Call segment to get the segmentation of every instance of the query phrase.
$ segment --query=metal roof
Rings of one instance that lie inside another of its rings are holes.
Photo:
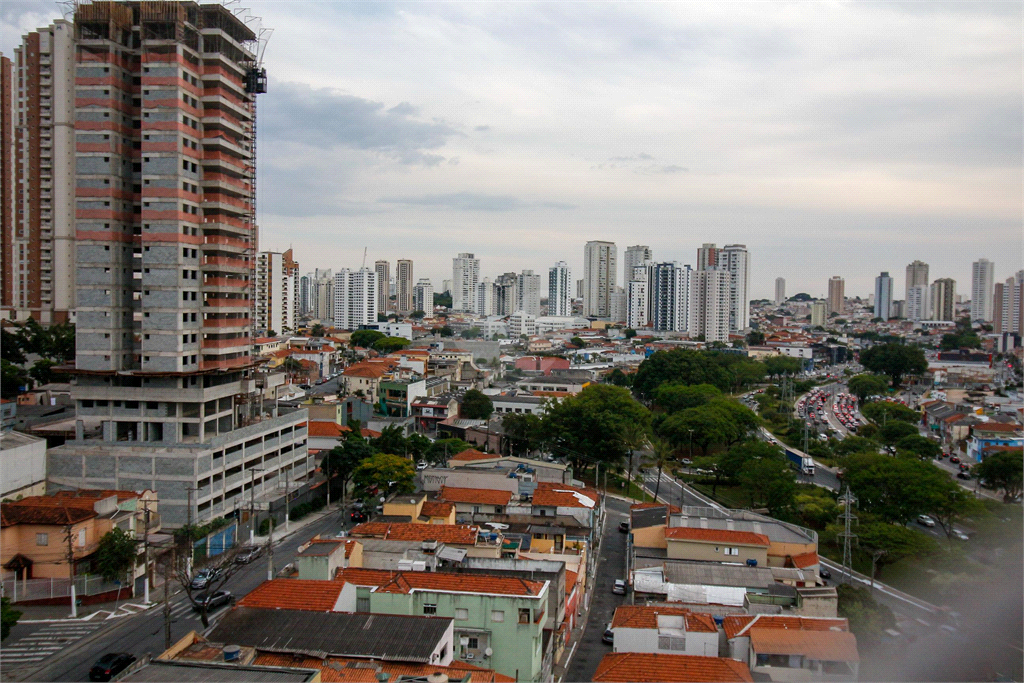
[[[257,683],[300,683],[313,680],[320,672],[310,669],[284,669],[275,667],[243,666],[236,664],[190,663],[152,660],[147,664],[118,680],[130,682],[146,682],[189,683],[193,682],[230,683],[252,682]]]

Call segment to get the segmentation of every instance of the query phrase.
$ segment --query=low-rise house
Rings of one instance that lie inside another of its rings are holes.
[[[604,656],[592,679],[597,683],[737,683],[754,681],[749,671],[742,663],[727,658],[669,654],[628,652],[630,653],[610,653]]]
[[[428,500],[424,492],[409,494],[394,494],[384,503],[382,514],[376,521],[421,523],[419,524],[437,524],[454,525],[456,522],[455,505],[449,502]]]
[[[683,527],[665,528],[665,536],[667,544],[667,557],[671,559],[694,560],[716,562],[738,562],[753,566],[766,565],[769,540],[765,535],[751,532]]]
[[[973,425],[970,429],[967,445],[967,457],[975,462],[981,462],[989,453],[1001,448],[1007,448],[1018,451],[1024,448],[1024,428],[1018,424],[1009,424],[990,421]]]
[[[480,514],[484,513],[505,514],[513,498],[513,494],[509,491],[499,490],[466,488],[443,486],[438,496],[440,501],[447,502],[454,504],[457,517],[459,513],[470,514]]]
[[[521,391],[531,392],[534,396],[546,396],[559,397],[575,395],[583,391],[591,382],[586,380],[570,378],[553,377],[541,377],[525,378],[516,383]]]
[[[847,619],[778,616],[761,614],[753,616],[726,616],[723,621],[723,630],[726,637],[729,657],[747,663],[752,674],[774,681],[794,682],[803,681],[854,681],[858,680],[859,660],[856,638],[849,630]]]
[[[357,567],[362,566],[362,557],[363,545],[354,539],[322,539],[317,537],[299,547],[294,564],[300,579],[304,579],[328,581],[332,580],[338,568]]]
[[[503,394],[491,397],[495,415],[520,414],[526,414],[541,415],[546,411],[546,407],[551,399],[543,396],[521,395],[512,396]]]
[[[436,433],[438,423],[456,415],[458,411],[459,404],[455,394],[451,393],[444,393],[434,396],[424,396],[415,398],[411,405],[413,417],[416,421],[418,429],[423,433],[432,434]]]
[[[622,605],[616,609],[611,625],[614,636],[613,652],[637,652],[692,655],[715,657],[719,656],[719,631],[711,615],[693,612],[688,609],[661,605]]]
[[[282,578],[265,581],[237,602],[239,607],[246,608],[298,610],[325,612],[355,612],[357,590],[354,584],[331,580],[310,580],[301,578],[301,574],[299,579]]]
[[[376,405],[378,400],[379,386],[383,378],[388,375],[397,364],[395,361],[381,362],[364,361],[348,366],[342,373],[345,392],[353,395],[366,397],[372,405]]]
[[[379,522],[375,521],[358,525],[349,531],[352,538],[375,538],[389,540],[412,541],[420,542],[425,550],[437,549],[438,544],[465,550],[468,556],[477,557],[514,557],[517,552],[517,546],[508,547],[502,534],[495,530],[486,530],[470,525],[430,524]]]

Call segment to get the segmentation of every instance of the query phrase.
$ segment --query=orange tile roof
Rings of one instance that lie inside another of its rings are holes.
[[[633,652],[606,654],[600,663],[592,681],[608,683],[714,683],[753,682],[752,677],[746,665],[739,661],[727,658]]]
[[[441,500],[453,503],[459,503],[482,504],[498,506],[508,506],[512,496],[510,491],[442,486],[439,496]]]
[[[460,680],[468,674],[472,683],[514,683],[515,679],[468,663],[454,660],[447,666],[398,662],[391,662],[329,657],[324,659],[308,656],[262,652],[257,655],[254,664],[261,666],[314,669],[320,670],[322,683],[376,683],[376,676],[378,669],[393,676],[402,675],[423,677],[435,672],[445,673],[451,679]]]
[[[34,506],[19,506],[13,503],[3,502],[0,506],[0,529],[21,524],[26,524],[50,526],[62,526],[68,524],[75,524],[96,517],[97,513],[93,510],[75,506],[50,506],[44,505]]]
[[[341,581],[358,586],[367,587],[376,587],[388,582],[395,576],[396,572],[393,570],[381,570],[358,568],[353,568],[339,568],[336,573],[334,579],[336,581]]]
[[[129,500],[141,497],[139,492],[124,490],[98,489],[77,489],[73,490],[64,490],[55,492],[52,496],[42,496],[38,498],[50,498],[63,501],[68,499],[75,500],[83,500],[87,506],[91,507],[96,500],[104,499],[116,495],[119,503]],[[17,502],[22,503],[35,497],[25,498]]]
[[[820,564],[819,563],[818,554],[814,551],[794,555],[789,558],[789,562],[791,562],[793,567],[802,569]]]
[[[845,631],[849,628],[847,618],[817,618],[794,616],[772,615],[728,615],[724,617],[723,628],[728,639],[745,635],[752,628],[766,628],[800,630],[826,631],[832,628],[839,628]]]
[[[575,588],[578,581],[578,572],[569,571],[567,570],[565,574],[565,590],[567,595],[570,595]]]
[[[654,502],[646,502],[644,503],[637,503],[630,506],[630,510],[637,510],[668,507],[670,512],[674,514],[680,513],[681,509],[677,506],[669,504]]]
[[[859,661],[856,638],[854,634],[847,631],[816,631],[761,628],[755,626],[750,629],[751,646],[754,652],[761,654],[799,654],[811,659],[831,661]]]
[[[358,377],[378,379],[384,376],[390,369],[382,364],[373,364],[364,362],[352,365],[345,369],[342,374],[349,377]]]
[[[425,501],[421,508],[421,515],[428,517],[448,517],[454,509],[453,503],[438,501]]]
[[[641,629],[654,629],[658,628],[657,616],[684,616],[686,630],[690,632],[704,632],[713,633],[718,631],[712,617],[707,614],[691,612],[689,609],[659,605],[621,605],[615,611],[612,623],[612,628],[619,627]]]
[[[409,594],[415,591],[430,591],[519,596],[538,596],[543,590],[546,583],[518,578],[493,575],[484,575],[435,572],[398,572],[392,579],[378,588],[377,592]]]
[[[475,545],[478,532],[477,527],[466,525],[370,522],[366,522],[355,527],[350,531],[350,535],[355,537],[364,536],[391,540],[414,541],[437,541],[450,544]]]
[[[501,458],[502,456],[495,454],[487,454],[474,449],[467,449],[450,457],[448,461],[471,461],[495,459]]]
[[[532,502],[533,506],[571,507],[593,509],[600,498],[600,494],[594,489],[577,487],[549,482],[539,482],[533,496]],[[591,500],[594,504],[588,504],[575,494]]]
[[[344,586],[343,581],[330,581],[291,579],[284,578],[265,581],[239,601],[238,606],[255,608],[315,611],[333,611]]]
[[[733,543],[741,545],[753,545],[766,547],[770,544],[769,539],[766,535],[743,531],[693,528],[687,527],[672,527],[665,529],[665,536],[667,540],[679,540],[712,543]]]
[[[347,427],[343,428],[334,421],[318,421],[310,420],[307,422],[309,438],[310,437],[341,438],[345,431],[350,431]]]

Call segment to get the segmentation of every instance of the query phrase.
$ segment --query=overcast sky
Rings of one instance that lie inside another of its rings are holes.
[[[748,245],[753,297],[772,297],[775,277],[787,278],[787,293],[825,294],[830,275],[845,276],[847,295],[868,294],[880,270],[894,275],[896,297],[902,298],[905,265],[916,258],[931,264],[930,278],[954,277],[960,293],[970,293],[970,262],[983,256],[995,261],[998,280],[1022,268],[1022,7],[1020,2],[566,2],[288,2],[249,2],[273,33],[265,52],[270,91],[259,98],[259,216],[262,249],[294,249],[303,269],[358,267],[362,260],[413,258],[416,277],[451,278],[451,258],[463,250],[477,254],[485,277],[527,268],[544,273],[557,260],[567,260],[581,278],[583,245],[590,238],[615,241],[621,257],[627,245],[650,244],[656,259],[695,264],[695,250],[704,242]],[[3,0],[1,49],[8,55],[22,32],[61,16],[56,2]]]

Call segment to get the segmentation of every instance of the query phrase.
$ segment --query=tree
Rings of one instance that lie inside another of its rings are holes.
[[[587,344],[583,339],[577,336],[575,336],[570,339],[570,343],[580,349],[586,348]]]
[[[403,428],[397,425],[390,425],[381,429],[381,436],[375,438],[370,441],[371,448],[376,453],[396,453],[404,455],[407,448],[406,438],[404,434]]]
[[[616,368],[606,377],[606,382],[613,385],[623,387],[628,387],[632,385],[633,375],[624,373],[620,369]]]
[[[876,441],[857,435],[848,435],[847,437],[839,441],[832,446],[833,454],[837,456],[847,456],[860,453],[865,453],[872,454],[876,453],[879,445]]]
[[[128,531],[115,527],[102,536],[97,547],[96,564],[99,573],[108,581],[126,581],[130,570],[135,567],[138,552],[135,539]]]
[[[410,318],[415,320],[419,320],[425,317],[426,315],[425,311],[421,310],[417,310],[410,313]]]
[[[723,392],[711,384],[687,385],[676,383],[669,383],[658,386],[653,393],[653,401],[656,406],[668,413],[672,413],[689,408],[694,408],[705,404],[709,401],[723,396]]]
[[[779,355],[766,357],[763,362],[765,366],[767,374],[772,377],[778,377],[783,375],[799,373],[803,367],[802,363],[799,359],[786,356]]]
[[[448,458],[465,450],[471,449],[473,445],[457,438],[449,438],[447,439],[438,439],[432,443],[426,457],[427,461],[431,463],[439,463],[446,462]]]
[[[453,329],[450,326],[446,325],[441,327],[439,331],[440,336],[448,338],[454,335]]]
[[[411,343],[408,339],[401,337],[386,337],[377,341],[373,345],[373,349],[383,354],[392,353],[406,348]]]
[[[414,467],[410,461],[400,456],[386,453],[378,453],[363,461],[354,469],[353,480],[355,487],[367,493],[377,490],[376,495],[386,497],[394,493],[407,493],[412,492],[414,488],[413,483],[415,475]]]
[[[738,477],[741,487],[749,497],[752,507],[766,506],[770,514],[774,516],[793,505],[796,488],[795,473],[784,460],[772,458],[753,458],[743,464]]]
[[[326,334],[326,330],[324,326],[320,323],[316,323],[311,327],[310,332],[310,336],[319,338],[324,336]]]
[[[327,452],[321,462],[321,470],[328,479],[328,486],[331,486],[331,479],[336,479],[341,483],[342,501],[344,502],[348,484],[359,464],[373,455],[373,450],[368,442],[361,437],[350,432],[342,442]]]
[[[622,439],[623,426],[631,422],[647,425],[650,418],[649,411],[634,400],[627,389],[604,384],[593,384],[575,396],[570,396],[557,403],[552,403],[542,419],[544,439],[558,452],[567,456],[579,473],[595,462],[611,465],[621,463],[627,453],[627,447]]]
[[[933,507],[936,497],[947,493],[952,482],[948,475],[931,464],[914,459],[894,458],[876,454],[860,454],[847,457],[844,479],[858,499],[860,510],[876,515],[885,523],[906,524]]]
[[[637,330],[630,328],[626,328],[624,331],[624,335],[627,340],[631,339],[637,336]]]
[[[656,467],[658,472],[658,476],[654,493],[654,500],[657,501],[660,489],[660,484],[664,467],[672,461],[675,456],[673,446],[663,439],[656,439],[651,442],[652,449],[651,452],[643,464],[648,467]],[[632,474],[630,471],[630,478]]]
[[[502,428],[510,455],[517,455],[528,454],[540,446],[542,422],[540,417],[531,413],[508,413],[502,419]]]
[[[922,374],[928,367],[927,361],[921,348],[893,342],[872,347],[861,352],[860,357],[860,363],[868,370],[889,376],[893,387],[898,387],[905,375]]]
[[[12,627],[15,625],[22,615],[22,612],[11,607],[10,599],[5,597],[0,600],[0,641],[7,638]]]
[[[29,375],[40,385],[52,382],[66,381],[69,375],[62,373],[54,372],[53,368],[57,365],[56,361],[46,358],[41,358],[35,362],[33,366],[29,371]]]
[[[19,335],[9,332],[5,329],[0,330],[0,357],[4,361],[18,365],[24,364],[27,360],[21,348],[21,343]]]
[[[627,477],[627,481],[631,481],[634,475],[633,470],[633,466],[635,453],[650,444],[649,425],[641,423],[633,422],[621,426],[622,432],[620,436],[624,445],[628,451]]]
[[[493,404],[490,398],[477,389],[471,389],[466,392],[463,398],[460,408],[460,413],[462,417],[469,419],[489,419],[493,411]]]
[[[918,435],[918,430],[916,426],[903,421],[893,421],[887,423],[879,429],[879,437],[883,444],[891,447],[905,437]]]
[[[724,454],[720,458],[720,464],[725,476],[732,480],[738,480],[742,468],[748,461],[757,460],[775,461],[788,466],[788,462],[781,448],[773,444],[758,440],[751,440],[734,445]]]
[[[707,405],[694,408],[690,408],[671,415],[655,426],[656,433],[667,439],[678,448],[688,447],[691,443],[701,449],[701,455],[707,455],[710,446],[728,443],[734,430],[729,416],[723,412],[711,409]]]
[[[882,425],[895,420],[915,424],[920,421],[920,413],[904,405],[889,401],[877,401],[864,404],[861,408],[861,413],[866,417],[876,423]]]
[[[1024,487],[1024,460],[1021,449],[1010,451],[1001,451],[988,455],[974,467],[974,474],[981,480],[986,482],[995,488],[1003,491],[1003,501],[1009,503],[1021,494]]]
[[[748,346],[762,346],[765,342],[765,337],[764,333],[756,330],[753,330],[746,335],[745,339]]]
[[[13,398],[20,394],[23,387],[28,385],[28,374],[19,366],[4,359],[0,363],[0,395],[4,398]]]
[[[926,437],[921,436],[918,434],[910,434],[898,440],[895,444],[898,454],[910,455],[924,459],[937,459],[942,452],[940,444]]]
[[[928,508],[928,512],[947,536],[947,540],[951,541],[955,523],[984,510],[984,506],[972,493],[957,485],[950,479],[950,486],[944,491],[936,491]]]
[[[858,644],[863,647],[877,642],[885,630],[895,627],[896,621],[891,609],[886,605],[876,602],[868,588],[851,584],[838,584],[836,588],[838,597],[837,616],[848,619],[850,631],[857,637]]]
[[[433,306],[442,306],[450,309],[452,305],[452,298],[449,292],[441,293],[433,293]]]
[[[285,358],[281,365],[281,367],[287,374],[293,378],[302,371],[302,362],[295,358],[290,356]]]
[[[861,374],[851,377],[848,381],[847,385],[850,392],[857,397],[862,404],[870,396],[887,394],[888,388],[888,382],[883,378],[876,375],[865,374]]]
[[[858,541],[861,547],[873,555],[875,569],[873,578],[880,578],[884,567],[895,563],[905,558],[921,555],[935,550],[937,546],[933,539],[917,530],[898,524],[872,521],[859,524],[857,529]]]
[[[350,337],[350,343],[353,347],[372,348],[378,341],[388,338],[385,334],[377,330],[355,330]]]
[[[642,400],[650,400],[655,389],[662,384],[672,382],[688,385],[703,384],[710,384],[723,391],[728,390],[732,383],[730,374],[716,358],[724,354],[714,352],[698,351],[687,349],[674,349],[669,351],[658,351],[642,362],[637,371],[633,386],[634,391]]]

